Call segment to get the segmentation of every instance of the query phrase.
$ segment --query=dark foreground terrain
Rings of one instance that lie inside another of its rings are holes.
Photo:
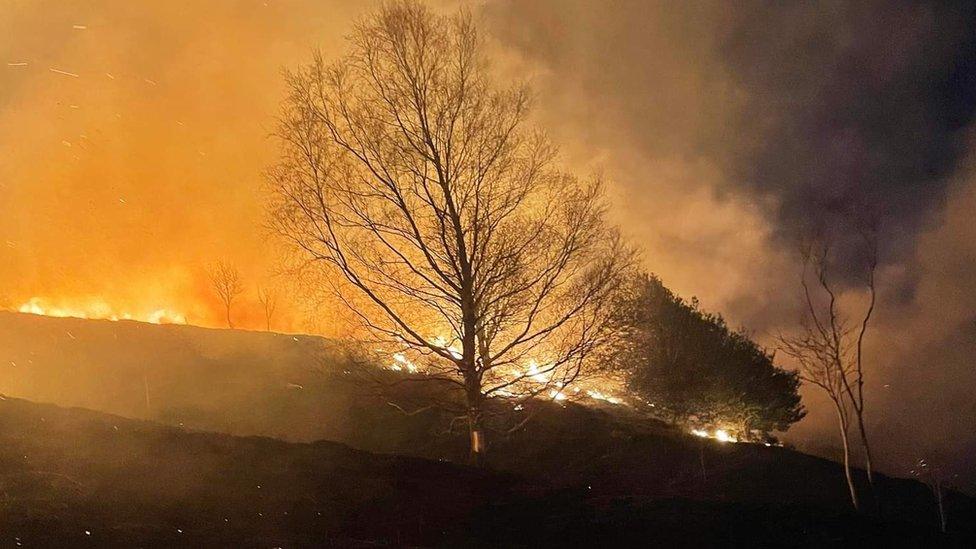
[[[850,512],[841,467],[833,462],[782,448],[702,440],[612,406],[536,404],[534,420],[512,436],[492,438],[488,472],[464,468],[465,433],[445,433],[445,418],[431,411],[407,417],[388,405],[388,400],[352,381],[326,341],[314,337],[115,322],[62,319],[0,313],[0,410],[0,545],[187,546],[415,545],[419,546],[714,545],[844,545],[877,542],[916,546],[976,544],[976,503],[956,492],[948,496],[949,535],[938,534],[935,500],[924,485],[908,480],[880,477],[880,511],[858,516]],[[91,409],[115,415],[29,403],[13,397]],[[859,472],[862,495],[870,494]]]
[[[595,546],[665,544],[669,546],[742,545],[819,545],[876,543],[924,545],[965,542],[964,538],[948,538],[915,524],[858,517],[842,511],[809,505],[594,494],[585,489],[556,489],[534,480],[434,461],[366,453],[334,443],[288,443],[266,438],[200,433],[78,409],[67,409],[8,398],[0,402],[0,483],[2,502],[0,541],[4,546],[38,547],[171,546],[295,547],[300,546]]]

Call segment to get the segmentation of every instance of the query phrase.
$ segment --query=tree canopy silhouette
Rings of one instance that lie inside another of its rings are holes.
[[[722,316],[701,310],[696,298],[688,302],[670,291],[656,276],[642,274],[635,277],[621,294],[615,316],[615,327],[620,336],[609,353],[610,358],[625,375],[627,385],[653,407],[656,414],[670,421],[690,424],[695,427],[719,427],[746,435],[767,435],[770,431],[784,430],[804,416],[798,389],[798,374],[775,367],[773,357],[742,332],[729,329]]]

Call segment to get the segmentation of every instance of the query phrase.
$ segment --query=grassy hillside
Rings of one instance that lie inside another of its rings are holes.
[[[79,546],[125,545],[198,546],[213,543],[270,547],[299,543],[339,541],[430,543],[450,538],[460,521],[470,515],[483,493],[489,501],[509,496],[513,483],[507,479],[436,462],[368,454],[333,443],[290,444],[266,438],[237,438],[226,435],[187,433],[179,429],[76,409],[64,409],[9,399],[0,403],[0,477],[3,489],[3,544]]]
[[[157,421],[178,427],[243,435],[264,435],[291,441],[333,440],[364,450],[464,462],[467,443],[463,434],[445,434],[446,420],[432,411],[407,417],[344,372],[346,368],[329,355],[330,342],[314,337],[117,322],[59,319],[0,313],[0,392],[12,396]],[[772,515],[788,523],[798,510],[846,525],[850,519],[842,469],[835,463],[780,448],[746,444],[723,444],[692,437],[660,424],[641,422],[621,408],[539,404],[533,421],[510,437],[494,438],[490,453],[490,466],[551,487],[584,493],[589,501],[617,502],[625,515],[667,501],[695,502],[691,514],[712,505],[759,509],[756,521]],[[892,524],[910,524],[924,533],[936,524],[935,503],[925,487],[915,482],[881,477],[883,516]],[[950,524],[961,536],[971,535],[976,519],[973,501],[955,494],[949,501]]]
[[[898,521],[882,522],[808,505],[597,495],[587,490],[560,489],[514,476],[414,458],[370,454],[333,443],[287,443],[271,439],[195,432],[78,409],[67,409],[6,398],[0,401],[0,540],[6,546],[42,547],[175,546],[291,547],[304,546],[560,546],[637,545],[694,546],[724,544],[824,546],[833,543],[912,543],[920,546],[964,540],[943,537],[928,529]]]

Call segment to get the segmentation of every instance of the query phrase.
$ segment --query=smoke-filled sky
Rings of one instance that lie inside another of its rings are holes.
[[[965,475],[976,452],[976,276],[976,158],[971,127],[976,106],[976,17],[971,6],[941,2],[671,2],[568,0],[495,0],[466,4],[481,17],[502,74],[529,79],[536,92],[536,120],[563,146],[564,160],[579,171],[601,170],[613,181],[614,215],[642,250],[644,263],[684,296],[694,295],[766,344],[798,320],[797,238],[823,224],[839,227],[840,241],[859,223],[879,219],[882,248],[878,318],[868,337],[868,417],[887,470],[903,474],[917,457],[943,460]],[[205,267],[218,258],[238,264],[247,284],[240,324],[257,327],[262,323],[254,295],[258,285],[274,285],[274,248],[261,228],[262,171],[276,158],[271,132],[283,89],[281,70],[308,60],[316,47],[328,57],[337,53],[353,19],[375,4],[360,1],[238,0],[144,2],[112,1],[0,0],[0,299],[13,307],[35,296],[67,308],[95,300],[134,314],[169,308],[204,326],[221,321],[207,286]],[[789,436],[803,447],[825,451],[835,444],[833,412],[813,390],[804,392],[810,414]],[[281,315],[294,330],[307,325],[295,304]],[[327,310],[308,325],[326,333],[336,330]],[[855,311],[865,296],[852,287],[843,297]],[[853,282],[858,266],[853,253],[845,275]]]

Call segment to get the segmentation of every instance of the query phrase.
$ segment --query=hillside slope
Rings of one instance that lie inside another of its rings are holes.
[[[185,545],[276,546],[337,541],[343,543],[432,543],[450,538],[479,503],[509,496],[513,483],[506,478],[425,460],[367,454],[334,443],[290,444],[265,438],[196,433],[93,412],[7,399],[0,403],[0,477],[4,497],[0,533],[10,547],[18,540],[26,546]]]
[[[78,409],[67,409],[7,398],[0,401],[0,544],[29,547],[164,547],[433,546],[643,546],[649,544],[688,546],[725,544],[822,546],[826,544],[910,543],[918,546],[965,541],[941,536],[932,530],[897,521],[877,522],[867,518],[800,505],[779,505],[666,498],[602,497],[583,491],[550,488],[508,475],[421,459],[369,454],[332,443],[287,443],[266,438],[200,433]]]
[[[0,393],[32,400],[93,409],[130,417],[148,419],[186,428],[242,435],[265,435],[292,441],[334,440],[364,450],[463,462],[467,451],[464,434],[445,434],[446,418],[430,412],[407,417],[344,374],[344,366],[329,357],[330,342],[315,337],[116,322],[63,319],[0,313]],[[842,470],[836,463],[775,447],[745,444],[724,444],[698,439],[659,424],[637,421],[622,408],[538,405],[536,417],[522,431],[492,441],[490,467],[566,489],[584,491],[591,497],[658,501],[663,498],[767,506],[813,508],[822,516],[843,515],[849,506]],[[934,500],[924,486],[915,482],[881,477],[885,520],[911,523],[926,530],[937,522]],[[976,527],[976,508],[970,499],[953,494],[948,503],[950,527],[966,536]]]

